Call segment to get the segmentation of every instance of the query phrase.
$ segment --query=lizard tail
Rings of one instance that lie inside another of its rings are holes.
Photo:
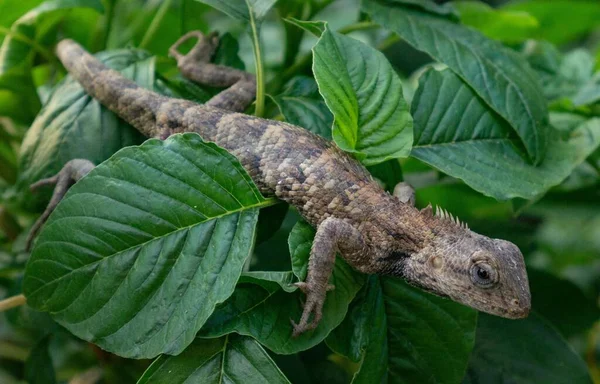
[[[144,89],[114,70],[110,69],[86,51],[77,43],[69,39],[64,39],[56,46],[56,54],[67,70],[83,87],[89,94],[148,137],[154,137],[158,131],[156,116],[161,105],[165,102],[166,98],[154,92]]]

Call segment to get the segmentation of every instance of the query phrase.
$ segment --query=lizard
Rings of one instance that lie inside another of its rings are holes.
[[[334,288],[329,281],[338,252],[354,269],[364,273],[396,276],[425,290],[490,314],[513,319],[527,317],[531,306],[531,298],[523,255],[515,244],[501,239],[493,239],[471,231],[468,226],[442,209],[433,210],[431,204],[420,210],[414,206],[414,191],[407,193],[406,184],[398,185],[394,194],[387,193],[361,163],[331,142],[300,127],[279,121],[265,119],[241,113],[254,99],[256,87],[254,74],[209,62],[220,41],[215,33],[207,35],[194,31],[183,36],[168,50],[183,75],[201,84],[216,87],[228,87],[202,105],[188,100],[167,97],[141,87],[114,70],[108,68],[74,41],[66,39],[57,44],[56,54],[67,70],[89,94],[147,137],[165,139],[175,133],[196,132],[204,139],[225,148],[236,157],[265,196],[274,196],[292,205],[306,221],[317,229],[310,252],[307,278],[295,284],[306,295],[299,323],[292,322],[294,336],[315,328],[320,322],[327,291]],[[57,183],[53,198],[30,236],[29,242],[69,187],[94,167],[88,160],[78,159],[70,161],[57,176],[37,182],[31,187]],[[186,55],[179,52],[179,45],[190,39],[198,40]]]

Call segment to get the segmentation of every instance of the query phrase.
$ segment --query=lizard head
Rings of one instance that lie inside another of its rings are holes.
[[[438,295],[446,297],[484,312],[508,318],[525,318],[530,311],[531,301],[529,287],[523,256],[518,247],[509,241],[489,238],[471,231],[468,227],[443,210],[438,209],[436,215],[429,214],[424,220],[432,235],[426,237],[418,251],[400,260],[400,266],[388,272],[402,277],[410,283]]]

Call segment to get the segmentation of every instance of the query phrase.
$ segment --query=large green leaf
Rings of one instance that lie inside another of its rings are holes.
[[[363,3],[363,10],[372,16],[374,21],[397,33],[411,45],[445,64],[467,82],[486,103],[511,124],[521,139],[530,158],[537,164],[545,158],[548,142],[548,115],[546,103],[542,95],[539,80],[522,57],[498,43],[485,37],[476,31],[436,16],[398,5],[383,4],[376,0],[368,0]]]
[[[162,356],[155,360],[139,380],[137,384],[167,383],[171,384],[198,383],[208,384],[213,383],[274,383],[289,383],[264,349],[253,338],[231,334],[222,338],[216,339],[197,339],[178,356]]]
[[[415,123],[415,140],[412,155],[450,175],[461,179],[475,190],[498,199],[520,198],[531,199],[537,197],[566,178],[572,170],[600,145],[600,119],[589,119],[572,131],[567,140],[561,139],[553,129],[546,159],[537,167],[526,162],[508,124],[485,104],[467,84],[449,70],[439,71],[429,70],[420,80],[420,85],[413,99],[412,110]]]
[[[367,165],[374,165],[390,159],[408,156],[412,142],[412,119],[409,113],[407,104],[403,97],[401,81],[383,54],[375,49],[359,41],[341,34],[331,31],[326,27],[317,43],[313,48],[313,71],[321,94],[334,117],[333,138],[336,144],[343,150],[354,153]]]
[[[251,17],[250,13],[252,13],[252,17],[258,20],[262,19],[271,8],[278,0],[195,0],[209,5],[236,19],[241,20],[250,21]]]
[[[174,135],[164,142],[153,139],[138,147],[125,148],[97,167],[71,189],[47,222],[38,239],[26,269],[24,291],[30,305],[36,309],[50,312],[54,319],[74,334],[118,355],[137,358],[150,358],[162,353],[178,354],[190,343],[218,304],[226,300],[232,293],[246,259],[251,252],[259,208],[271,204],[274,200],[265,200],[238,161],[224,150],[211,143],[204,143],[197,134]]]
[[[476,343],[469,364],[467,375],[463,383],[467,384],[486,383],[494,383],[505,384],[513,383],[526,384],[548,383],[559,384],[588,384],[592,383],[585,363],[575,354],[571,348],[555,329],[534,312],[530,314],[528,318],[523,320],[509,320],[485,314],[480,315],[477,330]]]
[[[475,338],[475,329],[477,321],[477,312],[464,306],[411,287],[398,278],[382,278],[372,277],[365,286],[366,292],[353,303],[348,317],[332,334],[326,341],[335,350],[355,360],[360,356],[360,367],[354,378],[353,383],[391,382],[398,383],[455,383],[460,381],[464,375]]]
[[[20,172],[17,185],[18,197],[29,206],[46,201],[50,191],[35,197],[28,192],[29,185],[42,178],[56,174],[66,162],[74,158],[85,158],[97,164],[105,160],[122,147],[141,143],[143,139],[142,135],[86,93],[76,80],[69,77],[56,88],[29,130],[22,144],[19,163]],[[111,68],[121,71],[123,75],[137,82],[140,86],[151,89],[155,80],[154,59],[142,51],[132,50],[119,50],[98,54],[98,58]]]
[[[252,272],[242,277],[232,297],[213,314],[200,334],[202,336],[217,337],[234,331],[242,334],[252,336],[275,353],[290,354],[313,347],[323,340],[329,333],[341,323],[345,316],[350,303],[364,282],[363,276],[354,270],[342,260],[338,259],[329,282],[336,288],[328,293],[323,310],[323,317],[318,327],[313,331],[306,332],[295,339],[292,338],[292,327],[290,320],[298,321],[302,312],[302,303],[305,298],[304,294],[291,285],[294,275],[289,272],[274,272],[268,273]],[[289,240],[290,251],[294,273],[303,281],[310,249],[315,230],[304,222],[299,222],[293,230]]]

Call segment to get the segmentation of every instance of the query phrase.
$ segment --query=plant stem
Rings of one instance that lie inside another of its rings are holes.
[[[145,49],[154,37],[154,36],[171,5],[173,2],[173,0],[164,0],[161,4],[152,21],[146,32],[143,37],[141,42],[139,48]]]
[[[5,206],[0,205],[0,230],[5,234],[7,238],[13,241],[15,240],[21,231],[21,228],[18,223],[15,217],[7,210]]]
[[[337,32],[343,34],[347,34],[356,31],[362,30],[375,29],[380,27],[379,24],[371,22],[372,21],[361,21],[363,22],[359,22],[352,24],[348,25],[339,29]]]
[[[16,345],[10,342],[1,340],[0,343],[0,358],[5,359],[17,361],[25,361],[30,354],[30,350],[21,346]]]
[[[247,0],[246,3],[249,11],[250,21],[250,25],[252,33],[253,48],[255,60],[256,83],[257,87],[256,91],[255,112],[255,116],[261,117],[264,115],[265,101],[265,83],[262,58],[260,47],[260,44],[257,27],[251,7]]]
[[[399,36],[395,34],[392,34],[378,44],[376,48],[377,50],[382,51],[388,48],[396,43],[401,40]]]
[[[13,296],[6,299],[0,301],[0,312],[2,312],[10,309],[16,307],[23,305],[26,303],[26,297],[22,294],[14,296]]]

